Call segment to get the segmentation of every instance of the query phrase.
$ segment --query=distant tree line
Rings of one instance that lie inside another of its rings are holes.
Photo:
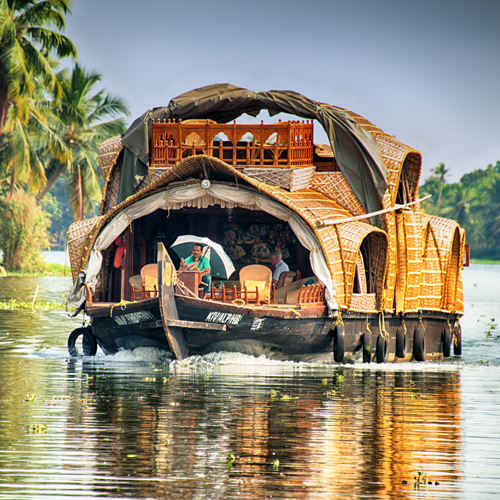
[[[81,220],[94,212],[100,201],[102,180],[97,158],[99,144],[108,138],[125,131],[125,118],[130,113],[122,100],[96,88],[102,75],[87,70],[76,63],[71,68],[59,69],[60,61],[65,58],[76,60],[77,52],[73,43],[61,33],[65,26],[65,17],[70,14],[70,0],[0,0],[0,247],[5,267],[12,270],[32,269],[42,265],[26,248],[30,245],[38,249],[48,245],[49,229],[58,236],[66,229],[69,222]],[[27,244],[22,244],[23,238],[27,238]]]
[[[471,247],[471,257],[500,260],[500,160],[495,165],[488,165],[486,169],[477,169],[462,176],[457,183],[448,183],[449,169],[442,164],[432,170],[432,175],[419,188],[419,194],[421,198],[431,193],[431,198],[422,202],[422,208],[426,213],[454,219],[466,230],[466,239]]]

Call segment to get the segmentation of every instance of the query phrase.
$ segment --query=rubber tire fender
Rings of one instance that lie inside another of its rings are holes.
[[[413,349],[413,356],[415,360],[420,362],[425,361],[426,353],[425,328],[422,325],[418,325],[414,330]]]
[[[454,327],[453,332],[453,341],[454,355],[459,356],[463,355],[462,354],[462,331],[461,326],[458,322]]]
[[[397,328],[396,335],[396,356],[399,358],[405,358],[407,353],[407,330],[405,325],[401,325]]]
[[[372,333],[369,329],[365,329],[362,334],[363,348],[363,362],[366,363],[370,363],[371,361],[371,351],[372,337]]]
[[[344,359],[345,351],[345,331],[344,324],[340,323],[336,325],[334,336],[334,361],[338,363],[342,363]]]
[[[442,333],[443,352],[443,356],[446,357],[450,357],[451,353],[451,347],[453,343],[453,333],[450,326],[446,326]]]
[[[80,354],[76,346],[76,342],[80,336],[83,336],[82,342],[83,354],[85,356],[94,356],[97,351],[97,341],[94,335],[90,326],[78,328],[72,331],[68,338],[68,351],[71,357],[76,357],[80,355]]]
[[[389,352],[389,344],[387,339],[381,335],[378,335],[377,339],[376,348],[376,359],[377,363],[385,363],[387,360]]]

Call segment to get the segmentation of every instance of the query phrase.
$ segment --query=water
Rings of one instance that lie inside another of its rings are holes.
[[[153,349],[126,350],[108,358],[99,352],[95,358],[69,359],[66,348],[67,336],[82,320],[68,318],[63,311],[0,311],[0,499],[85,498],[129,499],[134,498],[177,498],[190,499],[255,498],[457,499],[496,498],[500,489],[500,341],[498,328],[487,338],[485,334],[500,308],[500,266],[474,265],[465,271],[466,315],[462,321],[464,337],[463,356],[436,362],[377,365],[334,365],[285,362],[233,353],[217,353],[176,362],[167,354]],[[0,299],[32,300],[37,284],[39,300],[62,300],[71,287],[71,278],[4,278],[0,278]],[[418,471],[423,471],[420,489],[413,484]],[[433,482],[425,489],[424,478]]]

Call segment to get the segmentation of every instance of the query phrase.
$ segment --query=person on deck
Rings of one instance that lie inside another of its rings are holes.
[[[272,281],[275,286],[277,286],[281,273],[289,271],[288,265],[282,260],[282,256],[281,252],[277,251],[273,251],[270,255],[270,261],[274,268],[273,279]]]
[[[212,280],[211,275],[210,262],[208,258],[203,254],[203,248],[201,244],[195,243],[192,250],[192,255],[184,259],[182,257],[180,264],[180,269],[191,269],[198,268],[201,273],[203,283],[207,284],[206,291],[210,290]]]

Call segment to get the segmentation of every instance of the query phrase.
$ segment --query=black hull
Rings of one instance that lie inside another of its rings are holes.
[[[265,347],[266,355],[292,359],[305,355],[333,353],[336,319],[328,317],[326,308],[310,308],[299,311],[300,316],[291,309],[275,308],[252,308],[175,296],[180,321],[213,323],[225,326],[225,331],[196,328],[180,328],[190,355],[216,351],[230,350],[239,351],[238,346],[248,342],[258,343]],[[118,306],[111,311],[111,306],[98,307],[98,303],[86,311],[92,318],[92,331],[104,353],[113,354],[122,349],[133,349],[139,347],[154,347],[171,351],[162,322],[158,298],[127,304],[125,308]],[[384,318],[385,329],[388,334],[388,353],[385,362],[410,361],[414,356],[414,333],[417,326],[423,325],[425,329],[426,359],[441,358],[445,349],[443,332],[449,320],[452,324],[456,316],[440,312],[424,312],[420,315],[414,314],[404,315],[407,332],[407,345],[405,358],[396,357],[396,332],[402,320],[398,315],[386,314]],[[362,354],[363,334],[367,324],[367,314],[344,311],[342,316],[345,332],[344,348],[346,361]],[[380,334],[380,319],[378,314],[368,314],[368,322],[371,333],[371,361],[377,361],[377,340]]]

